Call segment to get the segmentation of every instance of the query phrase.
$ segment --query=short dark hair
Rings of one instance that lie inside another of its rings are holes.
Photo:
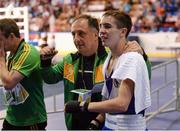
[[[3,18],[5,19],[0,19],[0,31],[5,34],[4,35],[7,39],[12,32],[16,37],[20,38],[20,34],[18,26],[14,20],[9,18]]]
[[[99,24],[97,19],[89,15],[83,14],[78,16],[73,20],[72,24],[73,23],[78,20],[81,19],[87,19],[88,21],[88,25],[93,28],[95,28],[99,33]]]
[[[107,11],[102,15],[105,16],[111,16],[115,18],[117,27],[120,28],[127,28],[127,31],[126,38],[131,30],[132,26],[132,22],[130,16],[127,14],[118,10],[109,10]]]

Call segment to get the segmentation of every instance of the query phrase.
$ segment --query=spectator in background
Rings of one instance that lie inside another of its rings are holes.
[[[129,0],[124,0],[122,4],[122,9],[120,6],[120,10],[125,12],[128,13],[131,11],[132,6],[131,5],[131,1]]]
[[[111,10],[115,9],[114,8],[112,2],[111,4],[111,0],[106,0],[105,3],[105,7],[104,11]]]
[[[76,16],[85,12],[88,12],[89,1],[79,0],[80,1],[75,0],[71,1],[49,0],[31,0],[31,2],[26,0],[17,1],[7,0],[1,0],[0,5],[0,7],[7,7],[10,3],[14,5],[14,7],[19,7],[28,6],[29,11],[29,15],[30,31],[40,31],[65,32],[70,31],[70,27],[73,20]],[[123,0],[119,1],[115,0],[107,0],[107,4],[104,4],[105,8],[105,10],[114,9],[119,9],[129,14],[129,15],[135,17],[132,19],[136,20],[140,20],[139,19],[147,16],[148,12],[152,11],[152,15],[154,15],[156,23],[147,28],[147,29],[137,24],[134,30],[132,31],[136,32],[139,32],[144,31],[142,32],[167,31],[174,31],[174,28],[172,28],[171,29],[171,25],[167,25],[166,16],[170,16],[170,19],[172,14],[172,18],[176,18],[178,16],[178,12],[180,5],[180,0],[150,0],[146,1],[142,0]],[[96,2],[96,4],[98,3],[102,3],[102,1],[100,2]],[[174,23],[172,26],[174,27]],[[175,31],[177,31],[176,28]]]
[[[180,9],[177,15],[177,19],[175,23],[175,31],[178,31],[176,32],[180,31]]]

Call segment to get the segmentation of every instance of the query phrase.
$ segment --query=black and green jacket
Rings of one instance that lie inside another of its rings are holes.
[[[52,67],[43,68],[42,71],[42,76],[45,82],[49,84],[57,83],[58,82],[62,80],[64,81],[64,103],[66,103],[66,102],[74,99],[74,93],[70,92],[71,90],[76,89],[76,85],[78,72],[80,61],[80,59],[82,55],[77,52],[76,53],[72,53],[64,57],[63,60],[58,63]],[[97,85],[98,84],[103,84],[104,79],[103,77],[102,70],[103,64],[107,56],[107,52],[104,47],[100,46],[99,46],[98,50],[95,56],[95,60],[93,70],[93,86]],[[67,129],[72,129],[72,114],[66,113],[65,114],[65,118]],[[96,97],[101,97],[101,93],[97,93],[98,96]]]

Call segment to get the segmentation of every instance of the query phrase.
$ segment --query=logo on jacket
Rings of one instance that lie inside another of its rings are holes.
[[[71,64],[65,63],[64,68],[64,78],[65,78],[70,81],[74,83],[74,66]]]

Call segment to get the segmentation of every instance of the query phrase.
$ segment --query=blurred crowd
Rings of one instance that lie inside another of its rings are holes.
[[[30,31],[33,32],[66,32],[70,31],[71,23],[74,17],[82,13],[89,12],[98,12],[107,10],[112,9],[118,9],[124,11],[130,15],[132,19],[134,25],[132,31],[133,32],[146,32],[169,31],[180,31],[180,0],[1,0],[0,4],[0,8],[7,7],[11,2],[16,7],[28,6],[29,13]]]

